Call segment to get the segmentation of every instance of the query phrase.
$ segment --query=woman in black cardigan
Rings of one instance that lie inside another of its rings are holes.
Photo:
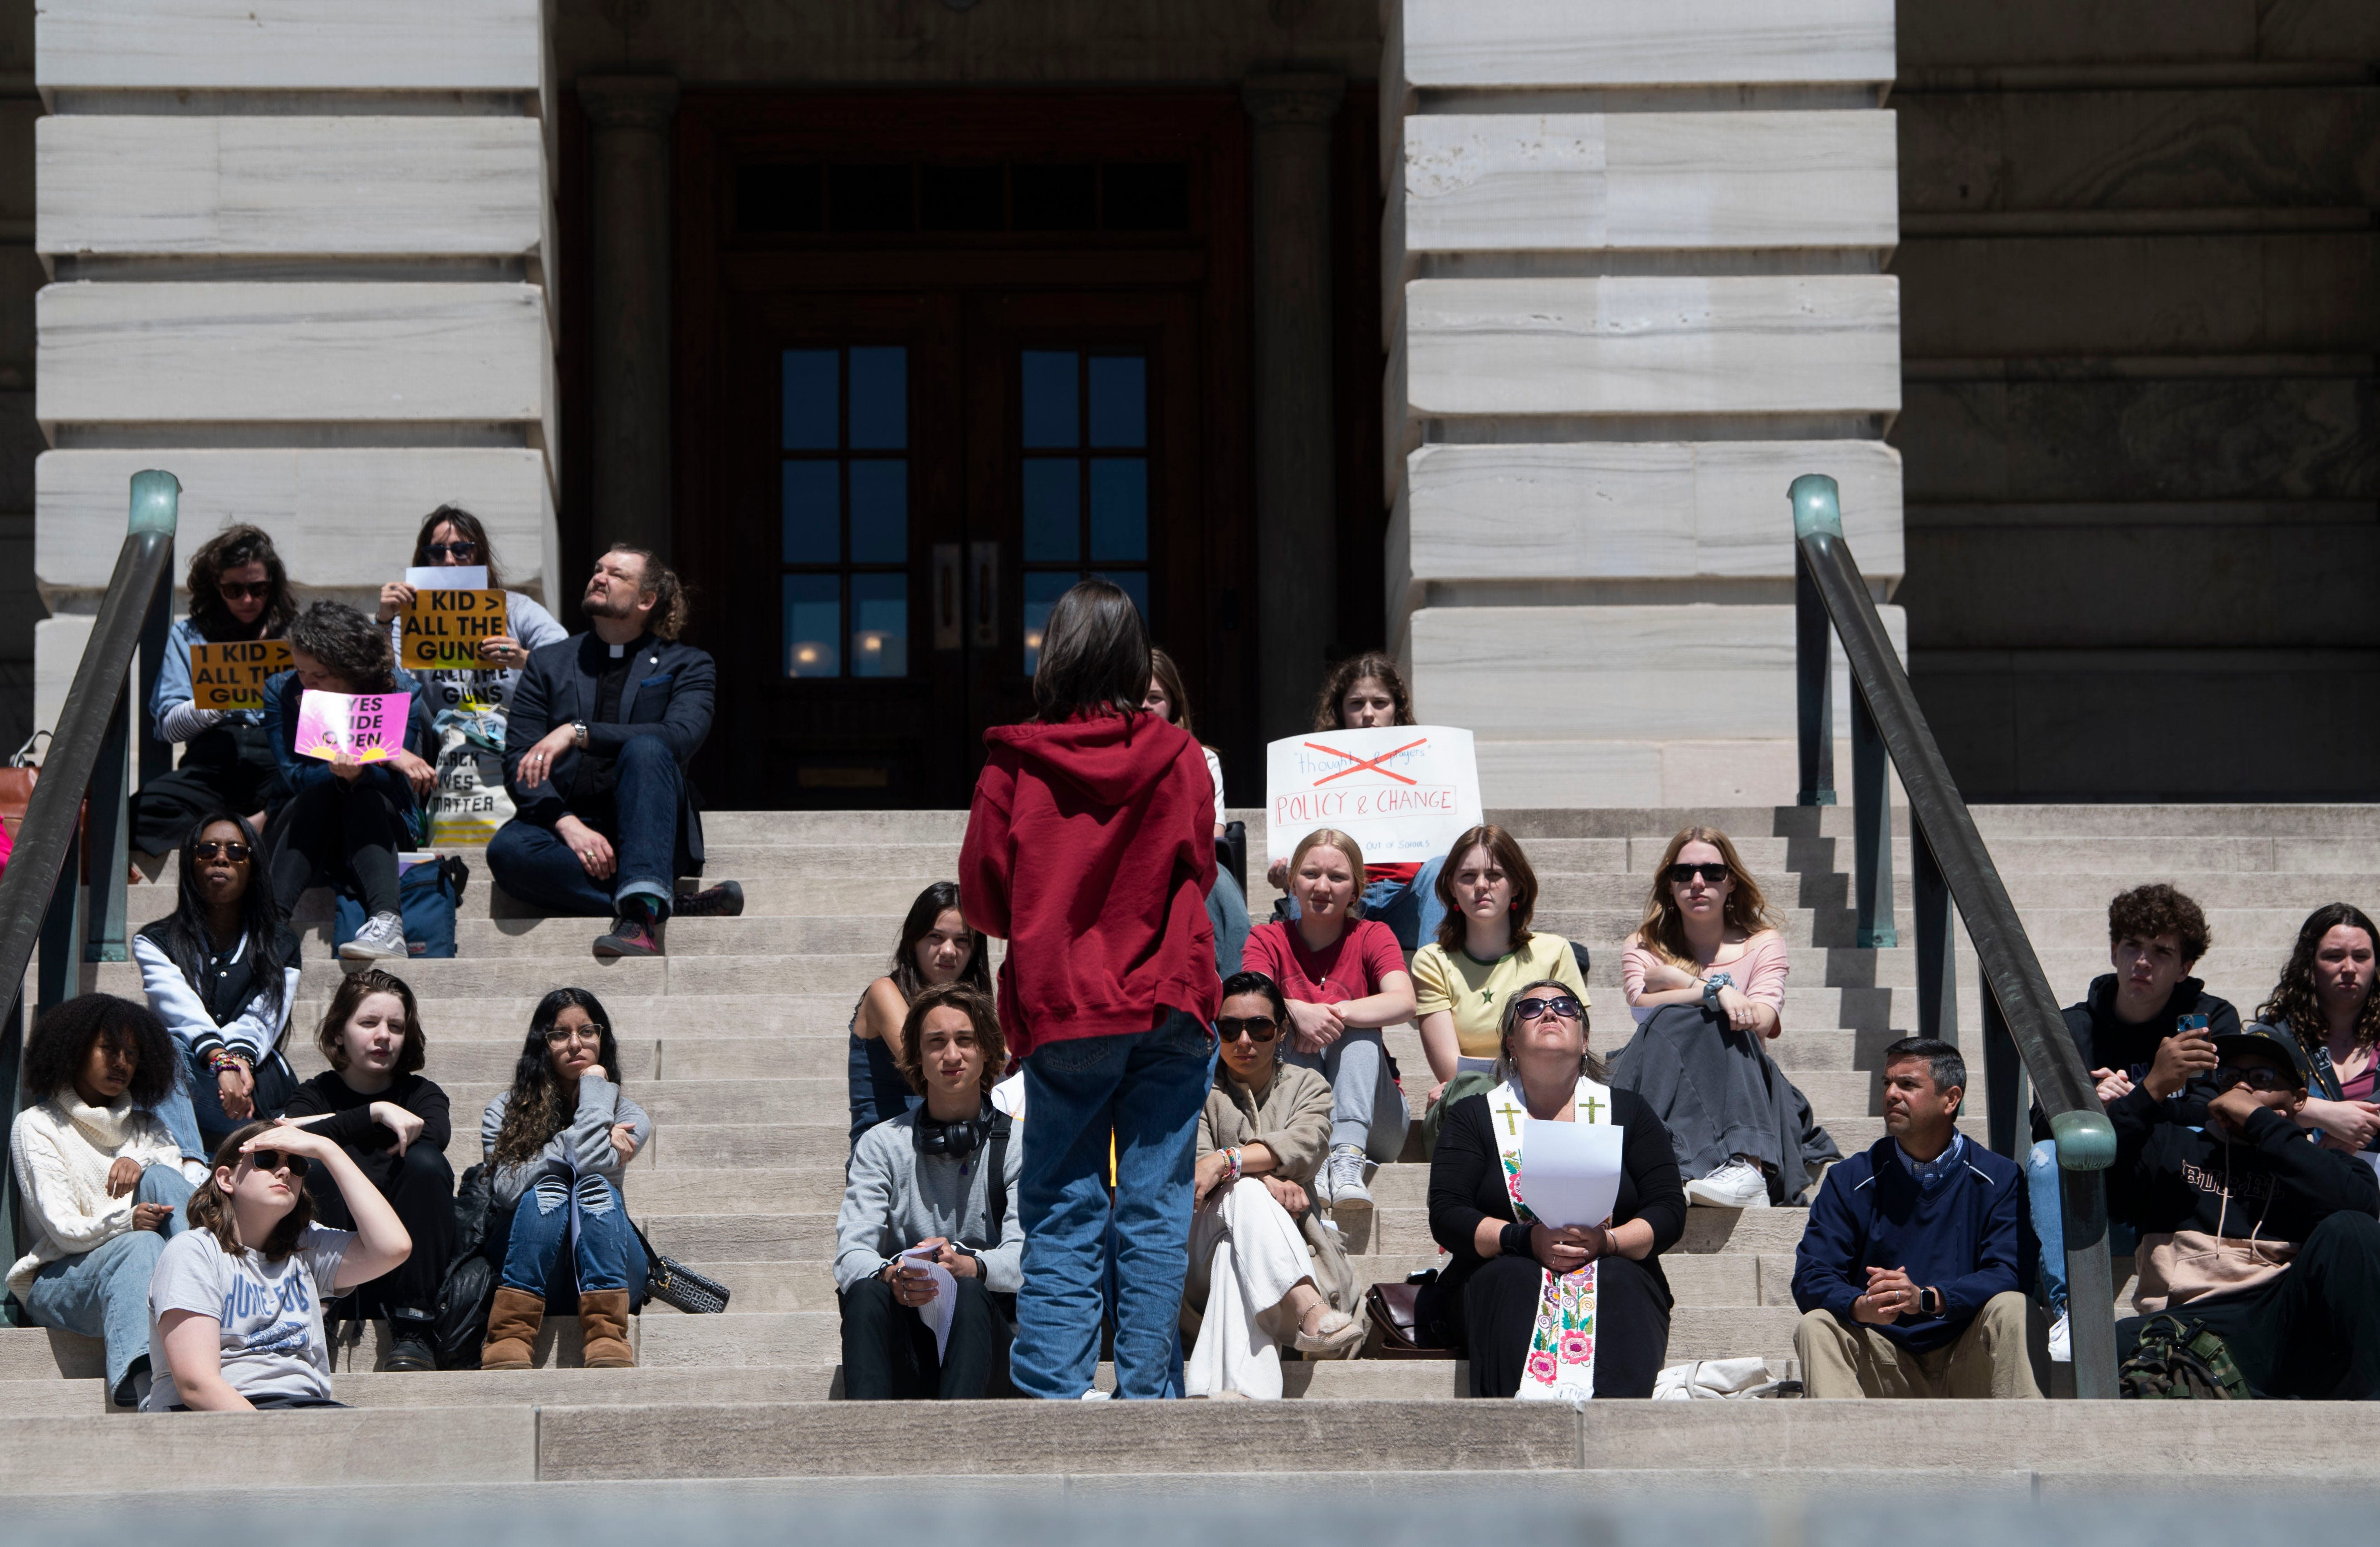
[[[1649,1397],[1665,1358],[1671,1296],[1657,1257],[1682,1236],[1687,1205],[1667,1129],[1633,1092],[1609,1092],[1611,1120],[1623,1130],[1621,1175],[1609,1226],[1569,1228],[1517,1225],[1490,1118],[1491,1093],[1466,1096],[1447,1112],[1430,1170],[1429,1213],[1432,1236],[1454,1260],[1422,1297],[1416,1312],[1444,1346],[1467,1353],[1471,1396],[1512,1397],[1520,1386],[1538,1311],[1543,1269],[1560,1274],[1597,1262],[1593,1390],[1597,1397]],[[1545,979],[1519,989],[1505,1002],[1498,1076],[1517,1082],[1530,1117],[1572,1121],[1579,1077],[1609,1084],[1601,1061],[1588,1052],[1585,1011],[1569,987]]]
[[[426,1045],[414,996],[404,981],[383,971],[370,968],[342,978],[316,1039],[331,1070],[299,1084],[284,1118],[305,1123],[340,1144],[396,1212],[413,1243],[409,1257],[391,1272],[357,1287],[342,1302],[342,1314],[356,1320],[387,1318],[392,1340],[382,1368],[393,1371],[434,1370],[437,1303],[456,1241],[454,1173],[444,1153],[451,1137],[450,1101],[441,1087],[418,1073],[425,1061]],[[350,1213],[327,1168],[318,1166],[309,1178],[319,1221],[334,1227],[351,1228]]]

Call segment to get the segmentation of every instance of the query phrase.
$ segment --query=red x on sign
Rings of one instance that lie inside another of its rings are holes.
[[[1308,748],[1348,760],[1351,766],[1314,780],[1316,786],[1366,769],[1378,773],[1410,786],[1418,784],[1417,780],[1397,773],[1381,766],[1388,760],[1427,743],[1426,736],[1368,760],[1310,742],[1304,743]]]

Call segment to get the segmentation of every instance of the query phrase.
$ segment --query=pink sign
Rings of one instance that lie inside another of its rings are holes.
[[[303,692],[294,749],[298,755],[334,762],[343,752],[360,764],[389,759],[403,744],[409,716],[410,694],[346,695],[310,690]]]

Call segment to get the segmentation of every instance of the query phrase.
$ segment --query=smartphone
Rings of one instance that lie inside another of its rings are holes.
[[[2177,1035],[2187,1037],[2195,1035],[2203,1036],[2208,1033],[2209,1019],[2205,1014],[2193,1014],[2178,1017]]]

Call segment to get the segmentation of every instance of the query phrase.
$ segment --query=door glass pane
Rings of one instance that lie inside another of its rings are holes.
[[[1078,575],[1072,572],[1026,573],[1023,582],[1023,622],[1024,671],[1028,677],[1038,669],[1038,656],[1048,618],[1056,601],[1077,582]]]
[[[1093,357],[1089,362],[1089,443],[1095,447],[1140,448],[1147,444],[1146,408],[1146,361],[1142,356]]]
[[[900,563],[907,560],[906,462],[898,460],[855,460],[849,464],[851,500],[851,557],[854,563]]]
[[[1144,562],[1148,559],[1147,512],[1147,462],[1140,458],[1094,458],[1090,465],[1090,560]]]
[[[907,577],[901,574],[855,574],[851,580],[853,613],[851,650],[852,676],[862,678],[898,678],[905,675],[908,635]]]
[[[853,347],[850,352],[850,386],[851,401],[850,446],[855,449],[904,449],[906,445],[906,417],[905,347]]]
[[[832,563],[841,560],[839,465],[832,461],[786,462],[783,466],[783,560],[791,563]]]
[[[1080,556],[1080,514],[1079,462],[1073,458],[1026,458],[1024,463],[1024,557],[1027,562],[1076,561]]]
[[[783,619],[786,675],[798,678],[831,677],[840,674],[840,579],[835,575],[803,575],[783,577]]]
[[[1109,572],[1102,576],[1114,584],[1130,597],[1140,612],[1145,625],[1149,622],[1150,613],[1148,574],[1144,571]]]
[[[1028,448],[1072,448],[1079,443],[1077,369],[1079,357],[1075,352],[1028,351],[1023,352],[1023,444]]]
[[[783,448],[789,450],[832,450],[839,445],[839,351],[808,349],[783,351]]]

